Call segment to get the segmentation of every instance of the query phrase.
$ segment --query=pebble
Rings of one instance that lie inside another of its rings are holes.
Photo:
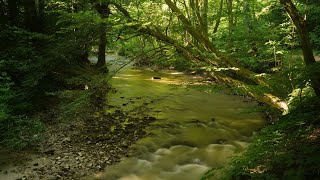
[[[63,139],[63,142],[71,142],[71,138],[69,137],[67,137]]]
[[[70,166],[68,165],[65,166],[61,169],[64,171],[69,171],[70,170]]]
[[[75,137],[69,134],[57,136],[54,137],[54,141],[51,148],[44,148],[48,150],[44,152],[39,158],[44,154],[48,161],[44,164],[37,162],[33,162],[32,166],[28,169],[33,170],[34,175],[28,177],[28,179],[48,179],[54,180],[68,178],[75,178],[74,174],[77,173],[76,177],[84,176],[93,171],[99,171],[105,168],[105,166],[118,162],[119,155],[127,155],[127,149],[130,145],[133,139],[136,139],[141,136],[136,134],[131,134],[134,131],[130,131],[130,137],[129,139],[123,129],[119,129],[112,135],[104,131],[103,127],[96,123],[94,129],[99,131],[101,135],[96,137],[101,138],[93,141],[91,135],[87,136]],[[119,113],[118,119],[122,122],[127,116]],[[142,123],[148,123],[144,120],[149,120],[151,121],[156,118],[146,116]],[[78,142],[80,140],[84,143],[79,146],[76,144],[72,144],[73,140]],[[25,170],[29,168],[24,165]],[[109,124],[105,126],[109,128]],[[136,128],[140,128],[139,124]],[[92,131],[86,130],[90,133]],[[0,173],[4,173],[4,169],[3,171]],[[120,143],[125,141],[125,143]]]

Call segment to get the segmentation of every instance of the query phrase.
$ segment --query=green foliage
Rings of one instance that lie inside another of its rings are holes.
[[[264,128],[249,147],[245,153],[240,156],[235,157],[222,172],[225,176],[221,179],[312,179],[320,175],[320,159],[319,152],[320,148],[318,145],[320,141],[320,136],[319,132],[320,124],[319,113],[320,103],[319,98],[315,97],[307,99],[302,102],[286,116],[281,117],[279,121],[274,124]]]
[[[100,111],[99,107],[100,108],[105,108],[105,104],[107,103],[106,95],[112,88],[108,85],[109,75],[107,74],[101,74],[98,69],[78,69],[75,77],[67,79],[67,83],[71,86],[75,86],[75,89],[63,90],[57,91],[53,93],[59,100],[59,104],[57,107],[57,111],[59,112],[59,116],[57,117],[57,121],[72,121],[80,117],[89,117],[93,114],[88,114],[88,110]]]
[[[25,12],[23,12],[23,8],[19,1],[17,15],[20,18],[13,24],[6,22],[8,24],[1,24],[0,37],[0,47],[1,51],[0,56],[0,115],[1,125],[0,138],[1,145],[12,147],[20,147],[22,148],[31,144],[38,138],[37,134],[41,131],[42,127],[41,122],[42,119],[36,118],[41,111],[49,109],[49,105],[53,106],[52,99],[56,92],[63,89],[68,89],[75,85],[66,81],[72,77],[77,76],[76,69],[81,69],[85,66],[89,66],[85,55],[89,50],[90,46],[93,45],[98,37],[97,32],[97,25],[101,22],[96,13],[91,11],[90,12],[68,13],[71,10],[70,3],[51,1],[47,3],[47,10],[41,19],[46,20],[36,32],[32,29],[29,29],[30,24],[24,25]],[[37,23],[40,18],[33,21]],[[83,9],[86,7],[81,5]],[[1,10],[9,10],[5,8]]]
[[[307,15],[308,31],[309,29],[311,44],[312,42],[312,46],[316,51],[320,51],[320,20],[319,16],[320,10],[319,11],[320,2],[318,1],[308,1],[307,4],[308,6],[305,7],[307,11],[306,13]]]
[[[43,129],[43,125],[39,119],[34,119],[21,116],[14,115],[12,111],[12,106],[10,106],[10,102],[14,97],[14,93],[11,89],[14,84],[12,82],[5,71],[0,74],[0,133],[0,144],[14,149],[22,149],[28,146],[33,145],[40,140],[41,136],[40,133]]]
[[[6,119],[9,117],[10,111],[8,107],[8,101],[10,98],[11,94],[10,89],[11,84],[12,86],[12,82],[11,82],[9,77],[8,77],[6,72],[2,72],[0,75],[0,119]],[[4,64],[0,62],[0,66],[1,68],[1,64]]]
[[[34,119],[20,116],[9,116],[11,117],[1,118],[0,121],[0,144],[13,149],[23,149],[32,145],[34,145],[41,140],[41,132],[43,131],[44,127],[40,119]]]
[[[34,71],[36,66],[40,65],[33,62],[41,62],[41,57],[35,52],[34,47],[32,41],[43,39],[42,35],[36,34],[32,34],[21,29],[11,28],[13,29],[4,30],[0,32],[0,40],[9,42],[6,45],[1,47],[2,51],[0,58],[2,61],[3,66],[0,68],[5,72],[7,76],[12,82],[10,89],[12,95],[6,97],[11,99],[7,101],[9,106],[12,111],[19,111],[23,112],[28,111],[28,106],[32,106],[29,104],[32,100],[34,93],[37,93],[32,88],[36,87],[39,83],[41,79],[45,75],[40,71]]]

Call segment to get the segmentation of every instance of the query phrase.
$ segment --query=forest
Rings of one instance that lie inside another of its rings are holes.
[[[319,179],[320,172],[320,0],[0,0],[0,179],[83,179],[160,180],[259,179]]]

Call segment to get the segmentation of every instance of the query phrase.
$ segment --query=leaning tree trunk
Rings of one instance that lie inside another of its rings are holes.
[[[222,53],[209,41],[208,37],[205,36],[195,28],[192,25],[189,20],[185,17],[177,6],[170,0],[165,0],[166,3],[172,11],[176,14],[178,18],[182,23],[187,31],[196,39],[197,39],[199,43],[203,46],[205,50],[213,56],[213,58],[220,61],[221,62],[217,62],[221,64],[226,64],[232,67],[237,69],[237,70],[233,72],[235,73],[240,77],[250,80],[258,84],[266,85],[265,84],[264,79],[260,77],[255,76],[255,73],[249,70],[239,66],[239,65],[234,59],[226,57],[223,53]]]
[[[305,18],[301,15],[296,7],[291,0],[280,0],[280,4],[281,3],[292,20],[299,34],[301,43],[301,48],[302,48],[305,65],[308,67],[312,67],[316,62],[313,53],[307,29],[307,22]],[[320,96],[320,77],[319,73],[311,73],[311,78],[310,76],[312,86],[317,96]]]
[[[114,3],[114,4],[119,11],[123,13],[123,14],[127,19],[128,23],[128,27],[135,29],[141,33],[150,35],[163,42],[176,48],[186,59],[191,60],[196,60],[205,62],[209,63],[213,65],[218,65],[218,63],[201,55],[201,53],[197,54],[193,51],[183,46],[171,37],[167,36],[159,31],[155,28],[150,27],[143,25],[132,19],[129,13],[121,5]],[[219,81],[239,88],[245,91],[250,95],[262,102],[270,105],[282,111],[287,111],[288,109],[285,102],[283,102],[277,97],[270,94],[265,93],[257,92],[257,90],[238,80],[232,78],[222,72],[218,70],[212,75]],[[241,74],[241,77],[245,77],[245,76],[249,72],[239,73],[247,70],[241,69],[236,72]],[[185,18],[178,14],[179,18]],[[189,33],[195,31],[191,30]],[[188,27],[191,28],[193,27]]]

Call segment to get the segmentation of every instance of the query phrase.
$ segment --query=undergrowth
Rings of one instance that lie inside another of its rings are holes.
[[[219,179],[296,179],[318,179],[320,176],[320,120],[320,98],[314,97],[305,100],[301,103],[287,115],[283,116],[275,123],[264,128],[244,153],[235,157],[222,169],[214,169],[206,173],[202,180],[209,179],[213,177],[217,177],[218,174],[223,175]]]

